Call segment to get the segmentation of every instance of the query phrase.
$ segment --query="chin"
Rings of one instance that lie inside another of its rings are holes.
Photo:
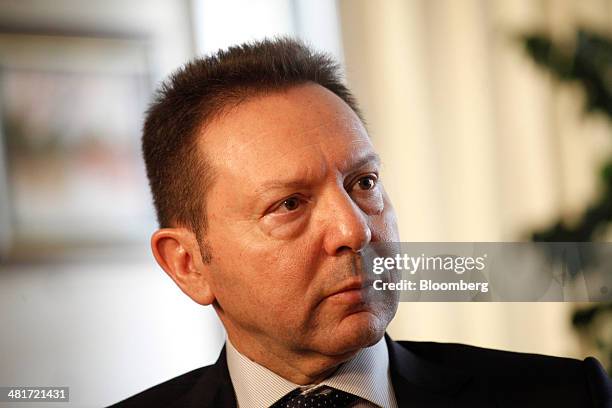
[[[384,335],[388,321],[366,311],[354,313],[345,317],[333,331],[333,333],[324,333],[327,338],[325,349],[327,355],[341,355],[353,353],[363,348],[371,346],[377,343]]]

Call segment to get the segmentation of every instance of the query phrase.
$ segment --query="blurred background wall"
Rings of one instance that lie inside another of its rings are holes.
[[[284,33],[303,38],[316,48],[332,53],[345,67],[347,80],[364,108],[371,135],[384,161],[384,182],[397,209],[403,241],[518,241],[562,215],[570,219],[598,194],[596,171],[610,152],[610,129],[605,117],[583,116],[581,89],[559,85],[530,61],[517,38],[521,34],[541,30],[556,39],[571,41],[578,26],[587,26],[608,34],[612,20],[612,0],[388,0],[377,2],[362,0],[101,1],[53,0],[0,0],[0,119],[3,130],[0,187],[0,385],[70,385],[72,406],[106,405],[188,370],[214,362],[225,336],[211,308],[201,308],[183,295],[155,264],[146,242],[155,226],[137,149],[141,113],[157,82],[191,57],[246,40]],[[403,303],[389,330],[393,338],[460,342],[503,349],[579,357],[587,353],[570,327],[571,303],[489,303]]]

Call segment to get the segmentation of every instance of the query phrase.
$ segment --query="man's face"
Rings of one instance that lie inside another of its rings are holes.
[[[381,338],[397,307],[397,300],[391,295],[375,295],[360,267],[359,252],[371,241],[398,241],[395,214],[379,179],[380,164],[361,121],[341,99],[321,86],[310,84],[251,98],[211,124],[199,140],[216,173],[216,180],[207,194],[208,227],[204,238],[212,256],[208,269],[208,278],[217,302],[217,310],[233,343],[256,342],[267,347],[298,353],[316,352],[327,355],[341,355],[372,344]]]

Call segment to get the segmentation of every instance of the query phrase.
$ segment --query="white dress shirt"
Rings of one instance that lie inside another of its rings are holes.
[[[226,355],[229,372],[239,408],[267,408],[288,393],[298,388],[304,390],[326,385],[355,395],[361,398],[353,407],[360,408],[398,408],[391,380],[387,347],[383,337],[379,342],[372,346],[361,350],[350,360],[342,364],[333,374],[319,384],[302,386],[290,382],[238,352],[228,339],[226,343]]]

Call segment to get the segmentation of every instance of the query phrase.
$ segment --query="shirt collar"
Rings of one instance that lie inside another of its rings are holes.
[[[342,364],[334,373],[319,385],[326,385],[356,395],[381,407],[396,407],[396,402],[390,377],[388,351],[383,338],[373,346],[362,349],[350,360]],[[239,408],[249,408],[268,407],[288,393],[297,388],[311,388],[294,384],[248,358],[237,351],[228,339],[227,344],[227,363],[230,376],[235,392]]]

